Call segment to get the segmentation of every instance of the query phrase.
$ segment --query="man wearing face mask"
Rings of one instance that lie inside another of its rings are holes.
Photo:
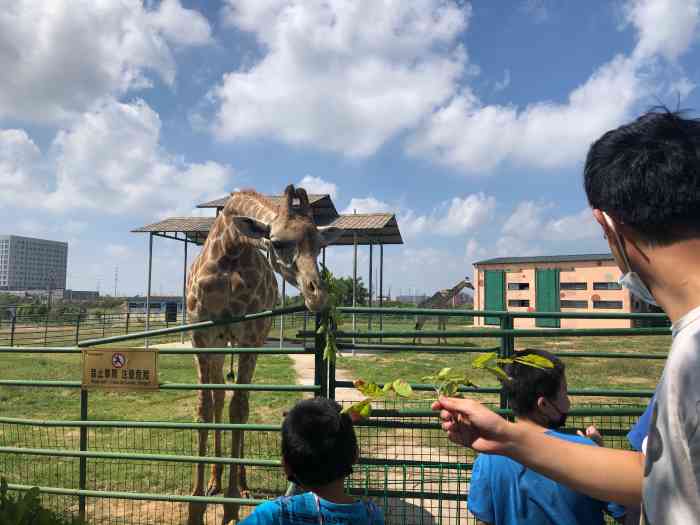
[[[442,426],[452,440],[483,452],[506,455],[571,488],[595,498],[615,501],[630,507],[642,507],[642,522],[651,525],[687,525],[700,523],[700,121],[663,109],[651,111],[633,122],[606,133],[590,147],[584,171],[585,190],[595,218],[604,232],[616,261],[624,274],[621,282],[641,299],[656,303],[666,312],[672,323],[673,342],[653,404],[645,453],[601,448],[594,449],[539,434],[518,423],[507,422],[475,401],[442,398],[432,406],[441,411]]]
[[[604,503],[572,490],[546,477],[507,457],[480,453],[474,464],[469,488],[468,509],[477,519],[479,525],[514,525],[518,524],[537,525],[563,524],[572,525],[603,525],[606,510],[616,518],[621,518],[625,511],[617,505]],[[550,369],[540,369],[515,363],[506,366],[505,371],[511,379],[504,384],[504,390],[518,422],[534,432],[564,440],[591,446],[595,442],[581,434],[577,435],[566,434],[559,431],[565,424],[570,407],[564,363],[552,354],[541,350],[523,350],[518,356],[534,354],[549,360],[554,366]],[[587,433],[600,437],[594,427],[589,427]]]

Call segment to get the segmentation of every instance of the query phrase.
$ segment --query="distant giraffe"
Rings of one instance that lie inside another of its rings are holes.
[[[299,289],[309,310],[318,311],[325,306],[328,296],[317,267],[317,258],[321,249],[332,242],[342,231],[335,228],[317,228],[313,222],[307,194],[302,188],[286,187],[284,203],[278,204],[253,191],[234,192],[216,219],[201,252],[191,267],[187,284],[187,312],[191,322],[220,319],[267,310],[275,306],[279,297],[274,271]],[[262,318],[241,323],[220,326],[194,331],[192,335],[193,346],[198,348],[231,346],[260,347],[264,345],[272,322],[272,318]],[[225,401],[225,390],[200,390],[197,405],[197,418],[204,423],[220,423]],[[195,356],[199,382],[205,384],[224,383],[224,355],[203,353]],[[222,464],[212,464],[208,486],[204,485],[205,464],[199,463],[195,466],[193,496],[215,495],[222,491]],[[229,406],[230,423],[246,423],[249,415],[249,392],[237,389],[232,395]],[[238,355],[237,384],[252,383],[257,353]],[[230,464],[226,497],[239,498],[245,482],[242,465]],[[195,502],[189,504],[188,525],[202,525],[206,504]],[[242,430],[232,430],[231,458],[242,457],[244,437]],[[238,520],[239,504],[224,504],[223,524]],[[208,429],[198,431],[198,455],[206,456]],[[214,451],[218,458],[222,453],[221,430],[215,430]],[[268,256],[263,255],[261,248],[267,248]]]
[[[466,277],[452,288],[440,290],[430,297],[424,300],[418,304],[417,308],[427,308],[440,309],[447,308],[455,297],[465,288],[474,289],[468,277]],[[424,325],[431,316],[427,315],[417,315],[414,330],[418,331],[422,330]],[[443,316],[437,316],[438,326],[438,330],[446,331],[447,318]],[[416,344],[416,337],[414,337],[413,344]],[[438,336],[438,344],[441,338]],[[443,338],[446,344],[447,339]]]

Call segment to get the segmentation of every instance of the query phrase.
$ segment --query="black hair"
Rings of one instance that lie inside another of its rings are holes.
[[[664,107],[655,107],[634,121],[607,132],[590,146],[584,169],[584,184],[590,206],[608,213],[619,222],[629,225],[649,243],[665,245],[691,238],[700,237],[700,120],[684,118],[685,111],[671,111]]]
[[[338,479],[346,477],[352,473],[352,466],[358,457],[359,451],[356,437],[350,415],[340,413],[341,408],[339,404],[329,399],[320,398],[299,401],[286,416],[282,426],[282,452],[284,460],[291,472],[290,478],[307,487],[315,487],[325,485]]]
[[[542,396],[551,400],[555,398],[561,387],[565,371],[565,365],[560,359],[545,350],[526,349],[515,353],[515,357],[522,357],[533,354],[547,359],[553,364],[553,368],[542,369],[519,363],[506,364],[504,370],[510,379],[503,382],[504,390],[515,415],[521,416],[529,414],[536,408],[538,398]]]

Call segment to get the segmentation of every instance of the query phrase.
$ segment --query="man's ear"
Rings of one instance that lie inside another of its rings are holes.
[[[255,239],[265,238],[269,238],[270,232],[270,226],[267,224],[251,217],[235,216],[231,218],[239,232],[245,236]]]
[[[321,247],[325,247],[331,244],[339,238],[344,232],[344,230],[333,226],[316,227],[320,235],[321,243]]]

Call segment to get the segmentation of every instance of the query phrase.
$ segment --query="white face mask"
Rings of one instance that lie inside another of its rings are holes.
[[[617,245],[627,267],[627,272],[618,280],[619,284],[630,291],[634,295],[641,300],[652,305],[658,306],[658,304],[650,291],[641,278],[636,272],[632,271],[626,252],[620,240],[619,236],[611,219],[604,211],[603,215],[608,225],[614,233]]]

